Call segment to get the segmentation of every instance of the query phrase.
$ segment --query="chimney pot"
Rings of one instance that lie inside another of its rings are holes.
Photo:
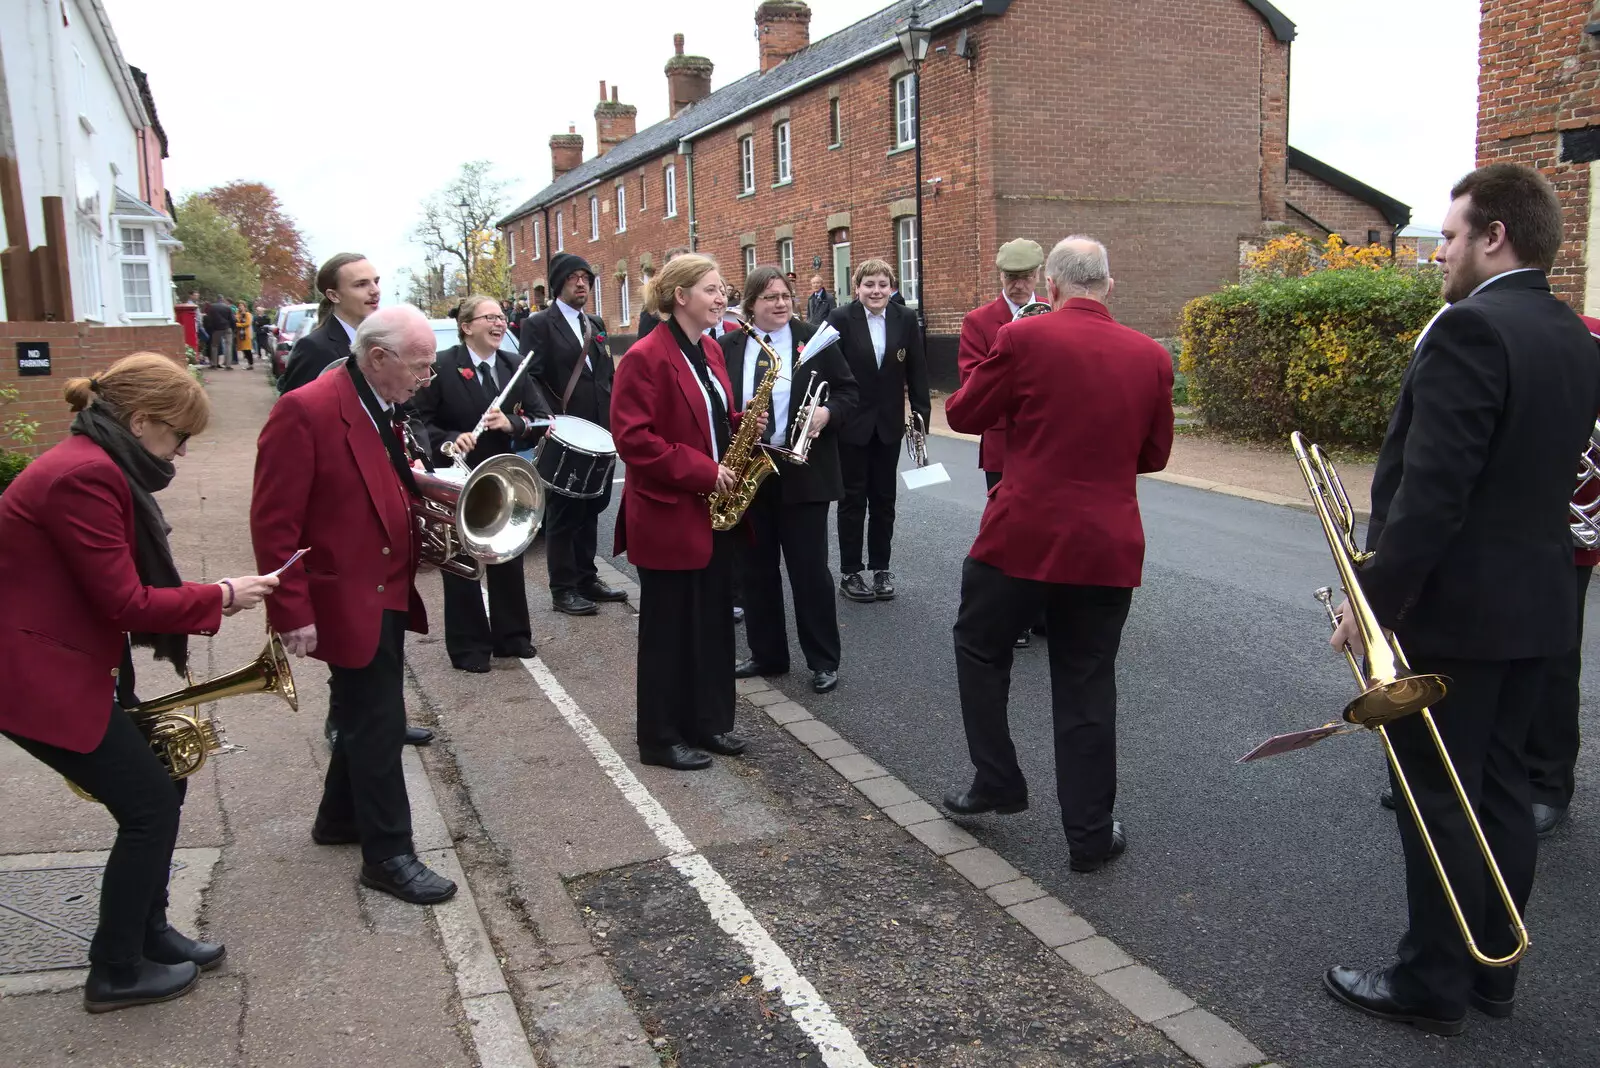
[[[605,80],[600,80],[599,85],[599,97],[601,102],[605,102],[607,98],[607,84]]]
[[[674,37],[675,55],[684,55],[684,35],[678,32]]]
[[[619,91],[616,86],[612,86],[611,91],[611,103],[617,103],[619,99]]]

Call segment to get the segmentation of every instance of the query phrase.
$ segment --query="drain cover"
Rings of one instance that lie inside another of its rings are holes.
[[[13,975],[50,970],[84,968],[87,964],[87,949],[98,921],[99,885],[103,867],[99,865],[0,870],[0,975]],[[183,864],[174,863],[174,872]]]

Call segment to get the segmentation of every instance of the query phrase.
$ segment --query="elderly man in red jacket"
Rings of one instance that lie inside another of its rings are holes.
[[[416,855],[401,759],[406,730],[403,668],[405,631],[427,632],[426,612],[414,584],[421,549],[411,513],[412,471],[402,440],[403,405],[434,376],[435,342],[426,318],[409,304],[374,311],[357,329],[349,361],[278,399],[260,434],[250,517],[254,551],[263,572],[271,571],[302,547],[310,547],[303,561],[285,572],[267,614],[291,653],[323,659],[330,667],[330,716],[337,733],[312,837],[319,845],[361,844],[363,856],[360,883],[413,903],[432,904],[452,897],[456,884],[427,868]]]
[[[1015,635],[1043,608],[1048,619],[1058,794],[1074,872],[1096,871],[1127,848],[1121,824],[1111,817],[1115,796],[1115,658],[1135,587],[1140,586],[1144,547],[1135,476],[1165,467],[1173,439],[1172,366],[1168,351],[1146,336],[1115,322],[1105,305],[1114,285],[1103,245],[1076,235],[1056,244],[1045,264],[1052,312],[1003,325],[990,352],[945,405],[951,428],[973,434],[1007,419],[1005,477],[995,485],[964,567],[954,642],[964,725],[975,775],[968,790],[946,794],[944,806],[955,813],[1017,812],[1027,808],[1027,786],[1009,732],[1006,712]]]

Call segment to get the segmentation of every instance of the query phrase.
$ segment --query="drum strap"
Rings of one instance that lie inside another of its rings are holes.
[[[580,312],[580,323],[582,330],[582,337],[579,351],[573,369],[565,386],[561,399],[561,412],[565,414],[585,365],[591,336],[591,326],[587,314]]]

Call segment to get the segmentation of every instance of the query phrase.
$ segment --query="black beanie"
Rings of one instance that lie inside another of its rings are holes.
[[[580,272],[588,274],[592,286],[595,276],[594,271],[584,259],[577,255],[563,252],[556,255],[551,262],[549,276],[549,289],[552,299],[559,298],[566,281],[572,274]]]

